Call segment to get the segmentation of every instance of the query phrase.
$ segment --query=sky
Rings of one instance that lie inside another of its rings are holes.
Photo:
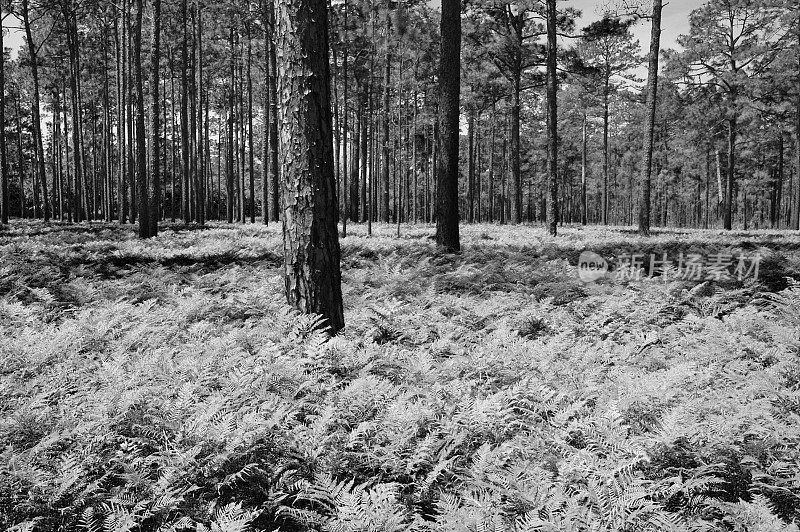
[[[688,33],[689,25],[689,13],[704,3],[699,0],[666,0],[662,12],[662,24],[661,49],[677,48],[677,35]],[[582,11],[582,18],[578,21],[577,28],[582,28],[592,22],[601,18],[604,8],[610,2],[591,0],[566,0],[562,5],[574,7]],[[643,55],[649,51],[650,29],[650,20],[644,20],[635,25],[632,29],[632,33],[639,40]]]
[[[666,0],[662,15],[661,49],[675,48],[677,36],[688,32],[688,16],[690,12],[701,4],[701,0]],[[609,4],[609,0],[565,0],[561,5],[574,7],[582,11],[582,18],[578,21],[577,28],[579,29],[600,18],[605,6]],[[632,31],[642,47],[643,55],[648,51],[650,34],[650,28],[649,21],[643,21],[633,26]],[[6,34],[4,45],[12,50],[12,57],[16,57],[16,51],[23,43],[24,35],[21,30],[12,30]],[[13,26],[18,25],[18,21],[8,16],[4,21],[4,25]],[[439,4],[437,0],[432,4]]]

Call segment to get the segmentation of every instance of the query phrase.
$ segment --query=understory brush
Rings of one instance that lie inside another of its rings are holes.
[[[138,241],[130,227],[17,224],[0,234],[0,530],[35,531],[279,530],[382,531],[796,531],[800,515],[800,287],[797,283],[799,238],[778,233],[660,232],[648,240],[611,228],[565,228],[556,240],[537,227],[464,226],[464,252],[448,256],[434,249],[431,226],[406,227],[397,239],[392,227],[377,225],[371,238],[358,226],[341,242],[346,329],[329,340],[319,319],[288,310],[283,295],[280,227],[273,226],[170,227],[156,239]],[[703,284],[657,278],[631,282],[580,283],[575,268],[579,252],[589,248],[608,258],[633,251],[712,253],[722,248],[764,251],[768,276],[760,281]]]

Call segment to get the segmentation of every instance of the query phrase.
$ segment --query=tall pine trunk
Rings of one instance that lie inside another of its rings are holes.
[[[441,51],[439,73],[439,141],[440,147],[438,155],[436,217],[437,228],[436,235],[437,245],[450,252],[460,252],[458,200],[458,179],[460,82],[461,4],[460,0],[443,0],[441,20]]]
[[[21,1],[23,21],[25,30],[33,83],[32,106],[32,120],[34,139],[34,148],[36,152],[37,166],[40,184],[42,188],[43,208],[43,214],[45,222],[49,221],[50,215],[50,210],[48,201],[47,182],[45,167],[45,160],[42,137],[40,113],[40,85],[38,71],[38,62],[37,49],[32,36],[29,17],[29,5],[28,0]]]
[[[136,0],[136,14],[135,25],[133,34],[134,40],[133,54],[135,85],[136,115],[136,147],[137,151],[136,158],[138,214],[139,220],[139,238],[148,238],[150,230],[149,223],[147,160],[144,107],[144,84],[141,55],[142,41],[143,0]]]
[[[280,158],[283,170],[282,194],[285,213],[283,222],[285,285],[288,302],[302,312],[319,314],[326,320],[326,324],[334,333],[344,327],[340,263],[340,250],[337,231],[337,200],[335,191],[328,51],[329,45],[326,0],[279,0],[277,18],[277,48],[280,52],[278,90],[281,100]]]
[[[0,210],[0,224],[7,225],[9,220],[9,197],[8,170],[6,157],[7,155],[5,129],[5,98],[0,105]],[[4,95],[5,81],[4,30],[2,23],[2,15],[0,12],[0,94]]]
[[[153,0],[153,17],[152,36],[150,56],[150,101],[151,105],[150,128],[150,162],[151,168],[147,199],[149,203],[149,213],[147,236],[153,237],[158,235],[158,224],[160,217],[161,193],[161,182],[160,167],[161,161],[160,128],[159,124],[160,112],[159,103],[160,45],[161,0]],[[143,224],[142,218],[140,214],[140,228]]]
[[[382,163],[381,188],[381,211],[382,220],[387,224],[390,220],[390,186],[389,175],[390,163],[389,159],[390,127],[390,118],[391,114],[390,105],[391,58],[391,45],[390,41],[391,25],[391,0],[387,0],[385,20],[385,63],[384,74],[382,131],[383,135],[382,142]]]
[[[548,189],[549,193],[546,216],[549,233],[554,236],[557,234],[558,213],[558,133],[557,110],[557,93],[558,87],[557,68],[556,0],[547,0],[547,33],[548,37],[547,56],[547,99],[548,121],[548,159],[547,163],[548,177]]]
[[[189,88],[188,71],[188,36],[186,27],[188,22],[188,9],[187,0],[181,0],[181,15],[180,22],[182,30],[181,55],[181,93],[180,116],[181,142],[182,182],[181,192],[182,218],[185,223],[191,222],[190,209],[190,196],[189,192],[190,182],[189,112],[188,105]]]
[[[648,75],[646,105],[646,121],[644,135],[644,149],[642,171],[642,192],[639,216],[639,234],[646,236],[650,235],[651,211],[651,175],[652,171],[654,136],[656,109],[657,104],[656,99],[657,93],[661,24],[662,0],[653,0],[653,6]]]

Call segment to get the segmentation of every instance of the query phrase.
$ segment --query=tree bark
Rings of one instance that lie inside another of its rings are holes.
[[[180,117],[181,139],[182,183],[181,192],[182,218],[185,224],[191,222],[190,207],[190,145],[188,97],[189,97],[188,62],[188,36],[186,27],[188,22],[188,9],[187,0],[181,0],[181,14],[180,23],[182,31],[181,54],[181,94]]]
[[[474,209],[475,167],[475,116],[474,109],[470,108],[468,112],[467,130],[468,142],[468,152],[467,191],[467,218],[470,223],[474,223],[475,219]]]
[[[517,76],[514,81],[512,97],[511,116],[511,144],[510,148],[511,164],[512,196],[511,223],[518,224],[522,222],[522,187],[520,165],[520,113],[521,107],[520,100],[521,80]]]
[[[608,225],[609,197],[609,138],[609,110],[610,88],[610,78],[611,74],[609,65],[607,64],[604,80],[603,97],[603,192],[602,215],[602,225]]]
[[[29,18],[29,5],[28,0],[22,0],[22,14],[26,37],[27,45],[29,52],[33,82],[32,107],[32,116],[34,140],[34,148],[36,152],[37,166],[40,183],[42,188],[43,208],[43,214],[45,223],[50,220],[50,210],[48,201],[47,182],[45,167],[45,161],[42,137],[40,113],[40,87],[38,71],[38,62],[37,49],[32,35]]]
[[[320,314],[334,333],[344,327],[340,264],[340,250],[337,231],[337,200],[335,191],[328,52],[329,48],[327,10],[325,0],[279,0],[277,18],[278,23],[276,48],[280,51],[278,84],[281,101],[281,166],[284,171],[282,182],[285,285],[288,303],[302,312]]]
[[[796,230],[800,230],[800,55],[798,58],[798,79],[796,89],[796,112],[795,151],[796,161],[794,201],[791,218],[791,225],[790,229]],[[798,47],[800,47],[800,21],[797,29],[798,37]]]
[[[460,84],[461,4],[460,0],[442,0],[441,31],[441,50],[439,74],[439,139],[440,147],[438,155],[436,220],[437,225],[436,240],[438,246],[449,252],[459,252],[460,248],[458,201],[459,114]]]
[[[649,236],[650,232],[651,208],[651,180],[656,109],[657,103],[656,99],[657,93],[661,26],[662,0],[653,0],[653,10],[651,22],[651,36],[648,73],[646,105],[646,121],[644,135],[644,149],[642,171],[642,193],[639,217],[639,233],[644,236]]]
[[[143,0],[136,0],[136,14],[135,25],[133,34],[134,40],[133,52],[135,84],[136,114],[136,145],[137,153],[136,158],[138,214],[139,220],[139,238],[146,238],[150,236],[148,194],[147,158],[146,145],[144,107],[144,83],[141,58],[142,40]]]
[[[248,105],[248,155],[249,175],[250,213],[251,223],[255,223],[255,188],[254,165],[254,160],[253,117],[253,95],[252,72],[252,39],[249,26],[248,24],[247,31],[247,37],[248,41],[247,50],[247,83]]]
[[[9,221],[9,186],[8,181],[6,136],[5,135],[5,100],[3,96],[2,106],[0,104],[0,224],[7,225]],[[4,31],[2,21],[2,13],[0,13],[0,94],[4,95],[5,81]]]
[[[547,59],[547,92],[548,124],[548,187],[549,195],[546,215],[549,232],[552,236],[556,236],[558,219],[558,133],[557,110],[557,93],[558,87],[557,68],[556,0],[547,0],[547,32],[548,36]]]
[[[232,24],[229,31],[230,59],[230,84],[228,88],[228,109],[226,159],[226,211],[227,223],[233,223],[234,215],[234,134],[235,90],[235,52],[234,29]]]
[[[153,0],[153,21],[150,57],[150,89],[151,109],[150,126],[151,130],[150,139],[150,162],[151,168],[149,186],[144,189],[148,192],[145,196],[149,202],[147,231],[145,235],[141,235],[141,229],[144,224],[143,219],[140,213],[140,236],[153,237],[157,236],[161,201],[161,180],[160,169],[161,159],[160,130],[159,119],[160,115],[159,102],[160,46],[161,0]]]
[[[732,230],[732,221],[735,175],[735,146],[737,134],[737,118],[734,116],[728,120],[728,160],[725,193],[724,216],[724,230]]]
[[[385,43],[386,49],[384,71],[383,104],[383,116],[382,121],[383,127],[382,150],[382,172],[381,187],[382,195],[381,199],[382,211],[381,213],[382,219],[387,224],[390,220],[390,189],[389,172],[390,164],[389,160],[390,126],[390,118],[391,114],[390,103],[391,61],[391,45],[390,41],[391,25],[391,0],[387,0],[385,20]]]
[[[84,219],[85,193],[85,187],[81,149],[82,142],[80,137],[81,129],[80,108],[78,98],[78,79],[80,75],[78,56],[77,30],[74,26],[75,20],[66,3],[63,8],[63,12],[67,25],[67,41],[70,58],[70,82],[72,113],[72,134],[73,146],[75,195],[77,199],[75,203],[75,221],[78,222]]]
[[[279,144],[278,131],[279,127],[278,118],[277,85],[277,53],[275,43],[275,14],[273,1],[267,0],[268,6],[268,18],[271,31],[270,35],[268,85],[268,89],[270,93],[270,120],[269,124],[270,152],[270,176],[272,188],[271,205],[271,213],[272,221],[278,222],[280,218],[280,200],[281,196],[279,174]]]
[[[583,113],[582,132],[581,170],[581,224],[585,226],[588,222],[588,210],[587,187],[587,161],[588,129],[588,121],[585,109]]]

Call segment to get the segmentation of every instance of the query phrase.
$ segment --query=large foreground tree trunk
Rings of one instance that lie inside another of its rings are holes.
[[[441,52],[439,78],[440,91],[439,100],[439,147],[437,177],[436,232],[436,244],[448,251],[455,252],[460,250],[458,200],[459,105],[460,91],[460,56],[461,26],[460,15],[461,9],[460,0],[443,0],[441,20]]]
[[[344,327],[340,263],[340,250],[337,231],[337,202],[334,172],[332,126],[330,99],[328,20],[325,0],[279,0],[277,7],[278,92],[282,104],[280,108],[280,155],[282,179],[285,286],[288,302],[302,312],[319,314],[325,318],[327,325],[334,333]]]
[[[653,146],[656,106],[661,25],[662,0],[653,0],[653,7],[650,50],[647,87],[646,110],[646,121],[644,135],[644,153],[642,169],[642,191],[639,218],[639,233],[645,236],[650,235],[651,201],[651,179],[653,156]]]

